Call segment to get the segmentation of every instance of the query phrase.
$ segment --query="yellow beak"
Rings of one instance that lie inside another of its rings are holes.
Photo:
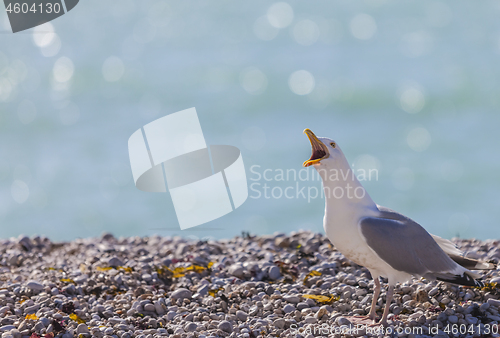
[[[327,148],[316,136],[310,129],[305,129],[304,132],[308,137],[312,147],[312,154],[309,160],[305,161],[302,166],[306,167],[319,163],[321,160],[329,157],[329,153]]]

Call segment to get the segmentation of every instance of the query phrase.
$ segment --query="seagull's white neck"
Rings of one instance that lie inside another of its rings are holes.
[[[334,161],[323,161],[320,165],[316,165],[315,167],[322,179],[323,183],[325,198],[325,217],[324,221],[325,231],[327,227],[347,226],[352,221],[358,222],[360,215],[365,215],[370,211],[374,211],[378,210],[376,205],[359,181],[344,156],[339,156]]]

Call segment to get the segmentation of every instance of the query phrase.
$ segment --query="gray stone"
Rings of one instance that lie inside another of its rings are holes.
[[[351,325],[351,323],[347,318],[343,317],[339,317],[336,319],[336,323],[340,326],[345,325]]]
[[[150,312],[155,312],[156,310],[154,305],[150,303],[144,305],[144,310]]]
[[[119,324],[114,327],[118,330],[124,331],[129,330],[129,326],[125,324]]]
[[[108,266],[116,268],[116,267],[123,266],[123,263],[121,259],[115,256],[110,258],[109,259],[107,262]]]
[[[298,303],[296,307],[298,311],[299,310],[300,311],[306,308],[309,308],[309,305],[305,302],[302,302]]]
[[[402,285],[401,290],[404,294],[408,294],[413,292],[413,288],[410,286],[403,286]]]
[[[174,299],[179,299],[190,298],[192,297],[192,293],[190,290],[183,288],[179,288],[172,293],[171,298]]]
[[[197,294],[198,292],[201,296],[205,296],[207,295],[209,290],[209,285],[207,284],[205,284],[201,286],[197,289]]]
[[[498,308],[500,308],[500,300],[493,299],[489,298],[491,299],[488,299],[487,303],[491,305],[489,306],[494,306]]]
[[[197,330],[198,326],[196,323],[191,322],[184,326],[184,331],[187,332],[195,332]]]
[[[178,314],[174,311],[169,311],[167,314],[166,318],[170,321],[174,319],[173,318]]]
[[[438,314],[437,320],[438,320],[444,323],[447,319],[447,317],[446,313],[442,312]]]
[[[77,334],[81,334],[90,333],[90,332],[88,328],[87,324],[82,323],[80,324],[79,324],[76,330]]]
[[[29,281],[26,286],[32,290],[39,291],[43,290],[44,289],[44,285],[39,282],[35,281]]]
[[[74,284],[70,284],[68,285],[64,287],[63,287],[62,291],[67,293],[70,294],[74,294],[76,291],[75,285]]]
[[[248,316],[249,315],[245,312],[240,310],[239,309],[236,313],[237,318],[241,321],[245,322],[247,320]]]
[[[19,239],[18,243],[21,247],[27,251],[31,251],[33,247],[33,245],[29,237],[25,236],[20,239]]]
[[[157,320],[153,318],[150,318],[148,322],[148,326],[153,328],[156,329],[158,325]]]
[[[114,235],[111,233],[107,232],[103,232],[100,237],[102,241],[103,240],[106,241],[110,241],[114,240]]]
[[[4,326],[5,325],[11,325],[15,323],[15,320],[11,317],[7,317],[0,320],[0,325]]]
[[[190,247],[190,246],[184,243],[180,243],[177,247],[176,254],[176,256],[182,256],[187,252],[189,251]]]
[[[276,280],[280,278],[281,277],[281,273],[279,268],[276,266],[272,266],[269,270],[268,274],[270,279],[272,280]]]
[[[34,331],[39,332],[41,332],[39,331],[45,328],[44,324],[40,321],[38,321],[33,328]]]
[[[313,324],[317,322],[317,319],[313,316],[307,316],[304,321],[305,323],[309,324]]]
[[[28,328],[28,324],[27,320],[23,320],[20,324],[18,328],[19,331],[22,331]]]
[[[164,314],[165,311],[164,310],[160,302],[159,301],[155,301],[154,303],[154,307],[157,314],[160,315]]]
[[[317,312],[315,315],[315,316],[318,320],[322,318],[322,317],[328,313],[327,309],[326,308],[322,306]]]
[[[21,338],[22,335],[21,334],[19,330],[17,329],[12,329],[10,332],[11,335],[15,338]]]
[[[100,313],[103,313],[105,311],[105,307],[103,305],[99,304],[100,305],[95,306],[94,310]]]
[[[480,309],[481,312],[485,312],[490,306],[490,304],[486,302],[486,303],[481,304]]]
[[[293,295],[286,295],[288,296],[284,296],[283,299],[288,302],[293,303],[299,303],[301,299],[299,296]]]
[[[283,311],[286,313],[290,313],[295,311],[295,307],[293,305],[289,304],[288,304],[283,307]]]
[[[46,328],[50,325],[50,321],[49,319],[45,317],[41,317],[39,320],[41,321]]]
[[[40,305],[38,304],[34,304],[34,305],[26,307],[24,310],[24,314],[30,314],[35,312],[39,309]]]
[[[428,294],[429,296],[433,296],[437,294],[439,291],[440,290],[436,287],[435,287],[431,289]]]
[[[252,306],[249,310],[249,315],[252,316],[256,316],[258,314],[259,310],[259,308],[255,305],[256,306]]]
[[[109,318],[113,316],[115,314],[112,311],[108,310],[107,310],[103,312],[103,316],[107,318]]]
[[[465,320],[466,320],[468,324],[474,325],[477,324],[478,320],[478,318],[474,317],[466,317]]]
[[[273,325],[279,329],[283,329],[285,326],[285,320],[283,318],[280,318],[276,319],[273,323]]]
[[[118,317],[112,317],[108,319],[108,322],[113,325],[115,325],[121,323],[121,319]]]
[[[500,323],[500,316],[490,315],[486,316],[493,321],[497,321],[495,322]]]
[[[223,321],[219,323],[218,328],[219,329],[226,332],[231,333],[233,330],[231,323],[227,321]]]
[[[228,270],[229,274],[239,278],[243,278],[244,276],[245,269],[241,265],[237,264],[233,264],[235,265],[231,265]]]
[[[394,310],[392,311],[394,315],[398,315],[402,312],[404,308],[400,306],[396,306],[392,309]]]
[[[78,276],[73,279],[77,284],[82,284],[88,280],[88,275],[84,274],[83,274],[79,276]]]

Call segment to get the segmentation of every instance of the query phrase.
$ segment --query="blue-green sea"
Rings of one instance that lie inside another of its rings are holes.
[[[5,10],[0,9],[0,239],[40,233],[58,241],[98,235],[105,231],[120,236],[176,235],[197,238],[228,238],[246,231],[256,235],[305,229],[322,232],[324,198],[309,196],[322,187],[312,168],[302,169],[302,162],[310,157],[310,145],[302,130],[310,127],[317,135],[334,138],[356,170],[376,170],[377,176],[362,182],[375,202],[401,212],[423,225],[428,231],[446,238],[499,238],[500,200],[500,7],[499,1],[403,1],[389,0],[355,1],[244,1],[82,0],[73,10],[43,26],[12,34]],[[241,149],[249,185],[249,198],[241,207],[223,217],[190,230],[180,230],[169,193],[144,193],[134,186],[128,157],[127,140],[133,132],[155,119],[191,107],[196,107],[207,144],[230,144]],[[277,177],[280,171],[307,175],[307,179]],[[278,195],[290,186],[288,197]]]

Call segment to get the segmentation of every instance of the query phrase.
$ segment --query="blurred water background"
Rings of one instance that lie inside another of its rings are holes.
[[[500,3],[496,1],[467,2],[374,0],[364,1],[236,1],[83,0],[69,13],[45,25],[12,35],[5,11],[0,12],[0,180],[0,237],[43,234],[57,241],[97,235],[107,230],[118,236],[173,235],[222,238],[237,235],[244,231],[259,235],[305,229],[322,232],[323,198],[254,198],[265,182],[277,195],[285,187],[321,187],[320,181],[254,181],[266,169],[301,169],[302,162],[310,156],[310,144],[301,131],[307,126],[319,135],[334,138],[355,168],[378,169],[378,178],[363,183],[376,203],[398,210],[422,224],[427,230],[444,237],[499,238],[500,198],[500,112]],[[250,184],[255,184],[246,203],[234,212],[197,228],[180,231],[169,194],[143,193],[133,186],[126,141],[135,130],[159,117],[195,106],[208,144],[230,144],[241,148]]]

